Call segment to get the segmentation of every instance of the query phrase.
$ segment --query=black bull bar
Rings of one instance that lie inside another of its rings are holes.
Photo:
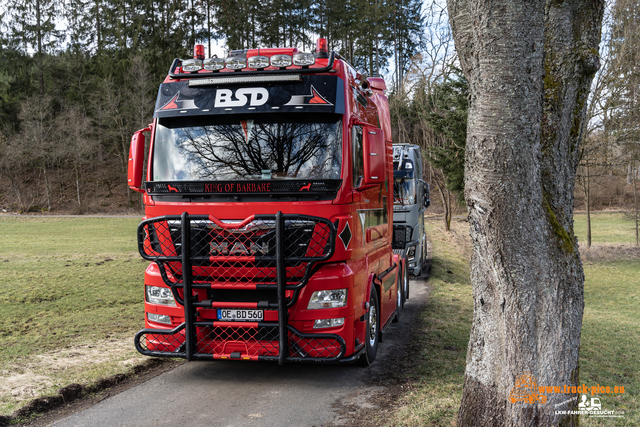
[[[208,215],[190,215],[186,212],[181,215],[155,217],[142,221],[138,228],[138,248],[142,257],[157,264],[164,283],[169,286],[176,302],[184,307],[184,322],[173,329],[144,329],[135,334],[135,346],[140,353],[148,356],[211,360],[216,359],[262,360],[283,362],[330,362],[345,361],[346,344],[343,338],[337,334],[319,333],[305,334],[288,324],[288,309],[296,302],[301,288],[305,286],[318,263],[329,260],[334,255],[336,230],[334,224],[324,218],[295,214],[253,215],[241,222],[226,222]],[[262,309],[264,314],[277,311],[277,319],[252,321],[226,321],[216,318],[220,308]],[[245,295],[240,302],[227,297],[240,294]],[[227,292],[226,298],[216,299],[216,292]]]

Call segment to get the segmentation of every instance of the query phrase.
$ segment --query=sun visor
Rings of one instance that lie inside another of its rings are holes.
[[[245,76],[254,78],[244,83],[236,73],[221,73],[216,77],[168,83],[163,83],[160,88],[153,117],[166,117],[229,114],[299,112],[333,113],[344,114],[344,81],[336,76],[298,76],[295,82],[274,82],[267,79],[274,76],[265,75],[263,81],[256,78],[264,76]]]

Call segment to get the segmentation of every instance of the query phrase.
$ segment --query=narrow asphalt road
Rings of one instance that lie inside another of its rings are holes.
[[[370,407],[369,398],[385,392],[385,387],[369,385],[368,378],[375,373],[383,372],[385,367],[406,343],[415,318],[427,299],[428,290],[425,280],[411,280],[410,298],[405,305],[401,321],[390,326],[383,336],[375,363],[369,368],[352,365],[289,364],[282,366],[273,363],[229,362],[190,362],[117,395],[107,399],[90,408],[54,422],[51,426],[61,427],[80,426],[84,427],[161,426],[222,426],[226,427],[275,426],[317,426],[341,424],[341,415],[336,407],[338,403],[342,407]]]

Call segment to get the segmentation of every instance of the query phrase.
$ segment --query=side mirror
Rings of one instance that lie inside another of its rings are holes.
[[[128,185],[132,190],[143,193],[142,184],[144,160],[145,144],[145,139],[144,132],[151,132],[150,127],[136,131],[131,140],[128,164]]]
[[[430,185],[427,183],[423,183],[424,191],[424,207],[427,208],[430,206]]]
[[[386,178],[385,171],[386,157],[386,147],[382,130],[374,127],[366,126],[363,128],[364,176],[362,184],[365,186],[385,183]]]

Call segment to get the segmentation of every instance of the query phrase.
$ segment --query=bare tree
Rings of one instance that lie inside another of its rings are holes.
[[[48,96],[34,96],[22,101],[19,115],[22,130],[18,136],[28,152],[23,154],[32,159],[37,169],[43,173],[45,194],[47,206],[47,210],[51,212],[51,207],[50,184],[48,174],[48,165],[52,163],[58,154],[56,147],[52,139],[52,135],[54,127],[54,120],[51,105],[53,100]]]
[[[19,212],[27,212],[46,201],[46,197],[39,193],[40,186],[36,185],[40,171],[37,167],[37,163],[32,153],[24,143],[22,136],[19,134],[11,134],[9,135],[0,135],[0,175],[6,177],[9,181],[11,185],[11,193]]]
[[[449,14],[457,50],[471,93],[466,150],[465,191],[473,248],[471,268],[474,302],[474,315],[468,351],[464,387],[458,422],[460,426],[501,425],[525,426],[578,425],[577,416],[556,414],[554,406],[572,396],[548,394],[546,404],[537,404],[510,399],[512,390],[522,384],[516,380],[526,373],[540,385],[578,385],[580,336],[583,308],[583,272],[573,228],[573,199],[579,143],[590,84],[599,64],[597,55],[604,2],[600,0],[569,0],[564,2],[507,0],[489,3],[466,0],[448,0]]]
[[[83,208],[82,199],[82,175],[84,167],[89,164],[92,154],[96,151],[97,145],[97,140],[90,135],[90,120],[78,110],[74,108],[66,108],[56,119],[56,140],[60,146],[64,155],[65,160],[73,169],[75,175],[76,193],[78,206],[78,210],[82,212]]]

